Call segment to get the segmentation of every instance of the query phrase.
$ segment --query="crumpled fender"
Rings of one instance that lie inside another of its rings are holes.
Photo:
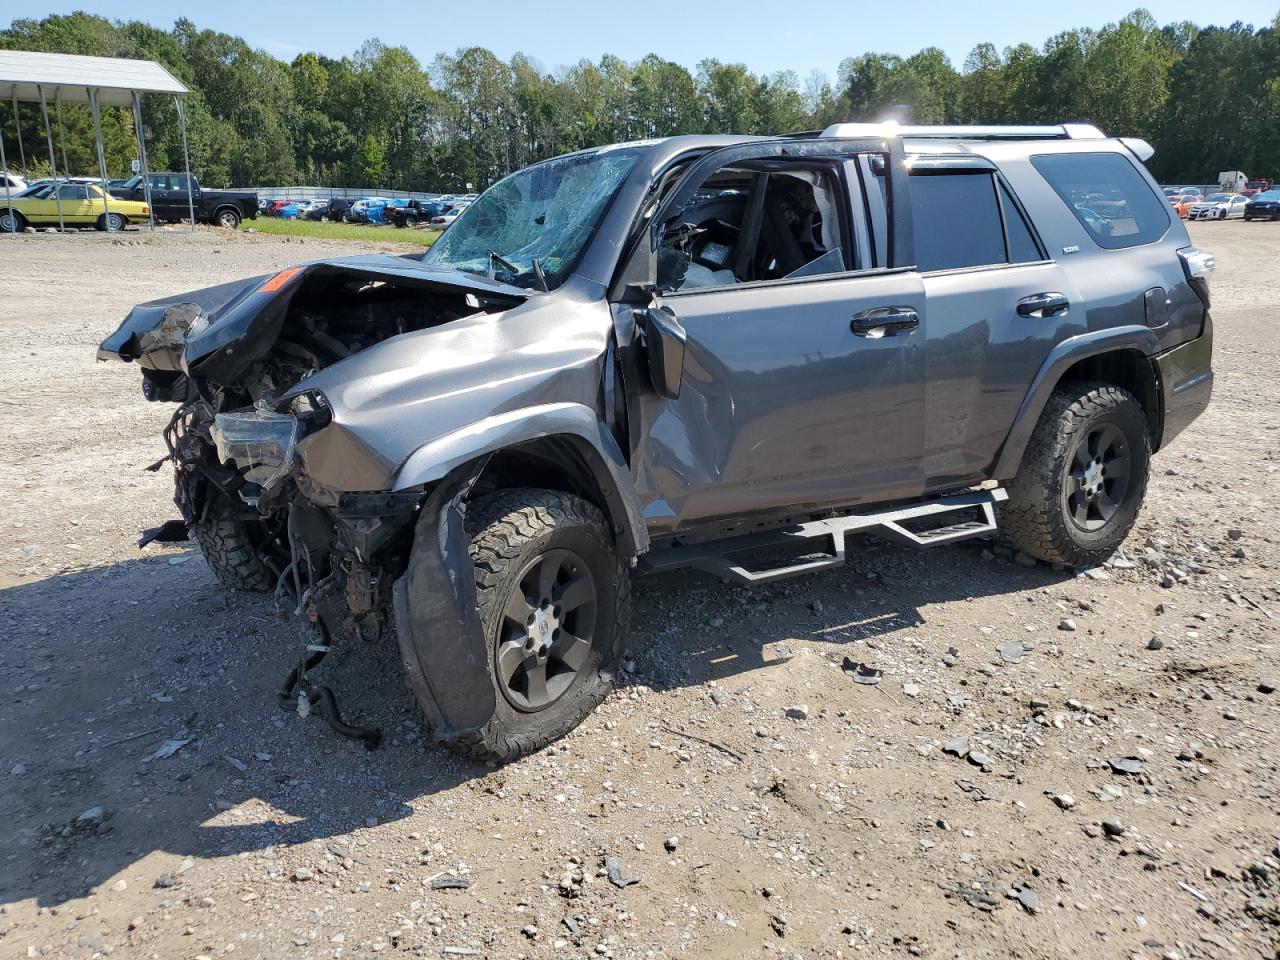
[[[484,466],[484,457],[438,483],[422,506],[415,530],[414,546],[407,569],[393,587],[393,605],[396,631],[406,678],[424,713],[434,737],[444,740],[456,739],[483,727],[495,712],[496,700],[487,659],[487,649],[477,608],[473,563],[469,554],[469,538],[465,530],[462,502]]]
[[[649,540],[641,503],[628,465],[615,439],[595,409],[579,403],[559,402],[542,404],[494,415],[434,439],[416,449],[398,471],[393,490],[402,490],[432,483],[464,464],[484,455],[525,442],[550,437],[570,437],[579,442],[578,446],[604,497],[620,550],[626,555],[633,556],[648,550]]]

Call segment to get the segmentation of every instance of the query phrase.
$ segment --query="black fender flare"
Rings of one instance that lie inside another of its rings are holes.
[[[428,442],[410,454],[397,473],[393,489],[401,490],[430,485],[476,459],[525,442],[552,437],[565,437],[576,441],[608,508],[609,519],[617,537],[619,550],[626,556],[635,556],[648,550],[649,540],[641,503],[629,466],[616,440],[601,417],[592,407],[574,401],[543,404],[494,415]]]
[[[992,475],[997,480],[1011,479],[1017,472],[1030,437],[1052,393],[1068,369],[1080,360],[1114,351],[1135,351],[1150,359],[1160,350],[1155,333],[1145,326],[1132,324],[1088,332],[1064,339],[1055,345],[1039,369],[1025,394],[1010,430],[997,456]]]
[[[405,573],[394,584],[392,596],[396,633],[406,680],[421,707],[434,737],[444,740],[454,739],[480,729],[492,716],[497,702],[486,661],[487,649],[477,607],[474,572],[464,520],[462,503],[484,466],[485,457],[438,482],[422,505],[414,532],[414,547]]]

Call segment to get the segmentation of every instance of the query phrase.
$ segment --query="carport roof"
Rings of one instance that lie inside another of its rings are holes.
[[[39,87],[44,86],[46,99],[53,100],[55,92],[64,103],[89,102],[88,88],[97,88],[99,104],[121,106],[131,105],[133,92],[185,95],[189,90],[155,61],[49,53],[0,50],[0,99],[31,102],[40,100]]]

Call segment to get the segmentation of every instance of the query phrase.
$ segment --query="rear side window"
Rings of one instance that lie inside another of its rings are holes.
[[[1116,153],[1083,153],[1035,156],[1031,158],[1033,165],[1061,198],[1097,244],[1106,249],[1119,249],[1155,242],[1165,234],[1170,224],[1169,205],[1154,192],[1127,158]]]
[[[1005,225],[1008,247],[1009,261],[1018,263],[1038,261],[1042,259],[1042,255],[1029,227],[1005,185],[1001,182],[998,186],[1002,214]]]
[[[998,183],[991,172],[984,170],[922,170],[913,172],[910,182],[916,261],[921,272],[1011,263],[1040,261],[1042,257],[1030,229],[1003,184]]]

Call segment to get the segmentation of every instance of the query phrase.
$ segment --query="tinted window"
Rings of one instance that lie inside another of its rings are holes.
[[[1168,205],[1149,186],[1129,160],[1119,153],[1043,155],[1032,158],[1032,163],[1065,203],[1099,246],[1110,250],[1154,242],[1164,235],[1170,224]]]
[[[1039,261],[1043,258],[1037,243],[1025,219],[1002,182],[998,188],[1007,237],[1009,261],[1016,263]]]
[[[1006,263],[1004,239],[994,180],[989,172],[921,171],[911,176],[911,197],[916,258],[919,270],[928,271]]]

